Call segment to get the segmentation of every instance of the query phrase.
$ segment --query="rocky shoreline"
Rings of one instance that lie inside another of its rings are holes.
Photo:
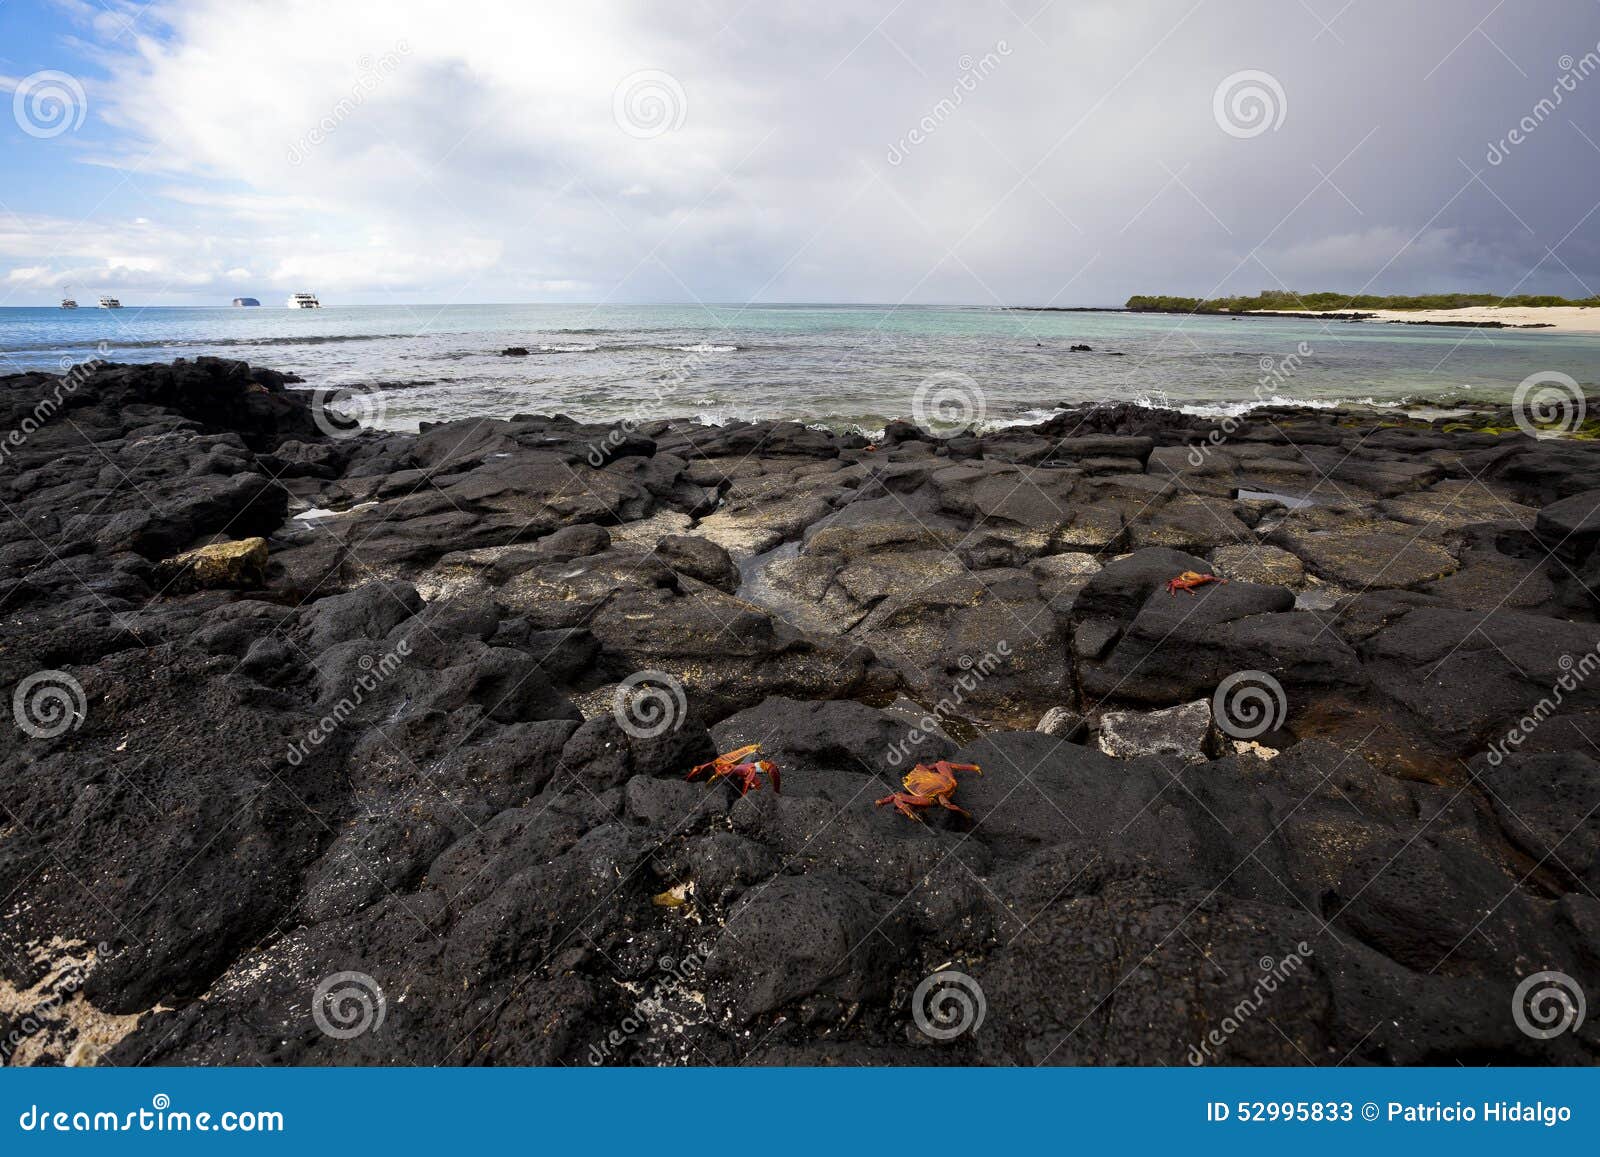
[[[940,439],[895,422],[878,443],[789,423],[582,425],[554,415],[428,424],[416,435],[353,430],[269,370],[205,359],[0,377],[0,673],[16,722],[0,760],[0,1038],[6,1063],[215,1064],[1596,1064],[1595,1020],[1551,1036],[1527,1032],[1523,980],[1550,972],[1600,989],[1600,445],[1522,435],[1506,409],[1427,423],[1386,412],[1263,409],[1224,423],[1127,405],[1068,411],[1036,426]],[[976,763],[920,822],[882,806],[913,764]],[[782,770],[782,791],[684,779],[690,768],[752,742]],[[959,1033],[924,1009],[932,980],[958,974],[969,999]]]

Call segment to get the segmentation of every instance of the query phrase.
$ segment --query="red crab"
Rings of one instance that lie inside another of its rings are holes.
[[[1186,571],[1165,584],[1169,594],[1174,595],[1180,590],[1188,591],[1193,597],[1195,588],[1208,583],[1226,583],[1230,580],[1220,578],[1216,575],[1190,571]]]
[[[956,771],[970,771],[981,775],[980,765],[954,763],[942,760],[929,765],[917,763],[902,780],[905,791],[893,793],[875,801],[876,806],[891,804],[902,814],[912,819],[921,821],[921,817],[915,809],[926,808],[936,803],[945,808],[971,818],[971,813],[949,801],[957,786]]]
[[[775,793],[781,793],[779,768],[772,761],[764,759],[751,760],[746,758],[760,753],[760,743],[748,745],[717,756],[714,760],[694,767],[685,778],[691,780],[709,769],[711,781],[724,776],[732,777],[741,784],[740,796],[753,789],[759,789],[761,785],[760,774],[765,773],[770,780]]]

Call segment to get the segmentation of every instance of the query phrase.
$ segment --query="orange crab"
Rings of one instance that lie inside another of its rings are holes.
[[[1220,578],[1213,574],[1207,574],[1191,571],[1186,571],[1165,584],[1169,595],[1174,595],[1180,590],[1188,591],[1193,597],[1195,588],[1210,583],[1226,583],[1230,580]]]
[[[764,773],[770,779],[774,792],[781,794],[779,768],[771,760],[747,758],[760,753],[760,743],[748,745],[717,756],[714,760],[694,767],[685,778],[691,780],[703,772],[710,770],[710,782],[720,777],[732,777],[741,784],[740,796],[753,789],[759,789],[761,785],[760,775]]]
[[[956,771],[970,771],[981,775],[980,765],[955,763],[941,760],[929,765],[917,763],[902,780],[905,791],[893,793],[874,802],[876,806],[891,804],[902,814],[912,819],[921,821],[921,817],[916,809],[926,808],[936,803],[945,808],[971,818],[971,813],[949,801],[957,786]]]

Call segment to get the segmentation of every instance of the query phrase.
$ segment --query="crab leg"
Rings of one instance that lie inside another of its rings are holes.
[[[911,800],[905,799],[897,799],[895,802],[896,809],[909,818],[922,823],[922,817],[920,812],[913,810]],[[915,805],[919,807],[927,806],[927,803],[919,803]]]

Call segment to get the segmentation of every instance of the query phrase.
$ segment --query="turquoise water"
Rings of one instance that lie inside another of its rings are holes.
[[[0,308],[0,373],[47,368],[93,356],[99,342],[113,361],[153,361],[206,354],[235,357],[301,375],[308,386],[381,387],[381,405],[363,408],[385,426],[404,429],[426,420],[523,412],[566,413],[583,419],[695,415],[711,420],[778,416],[876,429],[888,418],[911,414],[919,386],[929,381],[973,398],[989,425],[1036,419],[1065,404],[1112,400],[1141,401],[1223,413],[1255,400],[1461,404],[1477,400],[1507,400],[1518,383],[1535,372],[1559,371],[1592,388],[1600,382],[1600,336],[1260,318],[1192,317],[1108,312],[1035,313],[976,308],[813,306],[548,305],[327,307],[321,310],[130,307],[121,310]],[[507,346],[526,346],[528,357],[500,357]],[[1090,344],[1092,352],[1069,352],[1072,344]]]

